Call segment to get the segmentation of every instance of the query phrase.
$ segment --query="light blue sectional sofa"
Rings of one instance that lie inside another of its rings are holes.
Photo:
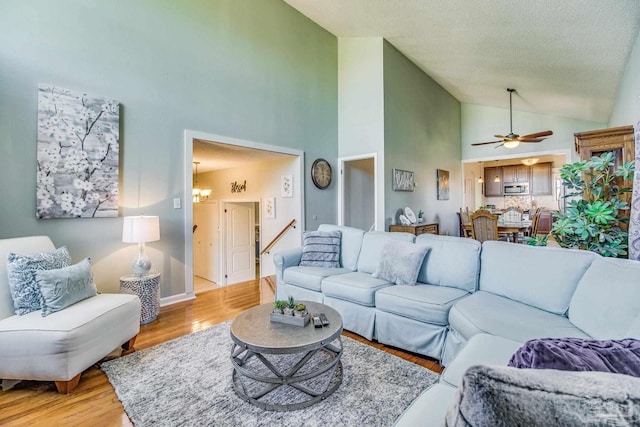
[[[277,275],[276,299],[296,298],[324,303],[338,310],[343,317],[344,328],[370,339],[438,359],[446,369],[440,381],[420,396],[398,421],[398,425],[441,425],[466,370],[474,364],[506,365],[512,354],[527,340],[545,337],[571,337],[601,339],[640,338],[640,262],[603,258],[593,252],[547,247],[535,247],[504,242],[488,241],[482,244],[472,239],[432,235],[415,236],[404,233],[369,232],[335,225],[320,225],[319,231],[341,230],[342,234],[341,267],[336,269],[300,266],[302,247],[274,255]],[[429,247],[414,286],[403,286],[374,278],[371,273],[377,268],[386,241],[399,240]]]

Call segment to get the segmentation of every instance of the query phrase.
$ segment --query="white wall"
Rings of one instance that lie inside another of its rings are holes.
[[[509,110],[491,107],[463,103],[461,108],[462,114],[461,124],[462,160],[501,158],[508,156],[518,155],[523,158],[530,154],[541,153],[571,152],[571,162],[579,160],[574,148],[574,133],[598,129],[607,127],[605,123],[600,123],[541,114],[513,111],[513,129],[515,133],[522,135],[547,130],[552,130],[554,134],[540,143],[520,144],[517,148],[509,149],[503,147],[495,148],[498,144],[473,147],[472,143],[497,140],[492,136],[496,134],[505,135],[509,133]]]
[[[289,158],[285,157],[276,160],[254,163],[236,168],[227,169],[206,173],[199,173],[198,180],[200,188],[209,188],[213,190],[211,197],[220,201],[221,208],[224,201],[262,201],[269,197],[275,197],[276,218],[272,219],[264,218],[264,206],[262,202],[259,220],[261,231],[261,248],[267,244],[293,219],[297,220],[296,228],[289,231],[283,237],[272,249],[269,254],[264,254],[261,259],[260,270],[261,277],[276,274],[273,262],[273,254],[280,251],[301,246],[302,239],[301,185],[299,175],[299,159],[293,156]],[[280,191],[281,179],[282,175],[294,175],[293,198],[283,198]],[[235,193],[231,193],[231,183],[236,182],[241,185],[246,179],[246,191]]]
[[[617,96],[613,111],[609,120],[608,127],[615,127],[627,125],[636,125],[640,120],[640,33],[629,58],[621,83],[618,88]]]
[[[376,37],[368,38],[338,38],[338,157],[356,156],[371,153],[377,153],[378,157],[376,174],[377,186],[378,190],[376,211],[381,222],[385,215],[384,208],[384,92],[383,69],[383,39]],[[377,228],[382,230],[383,224],[379,223]]]
[[[375,188],[373,180],[374,174],[374,159],[370,158],[345,162],[344,173],[345,212],[344,225],[362,229],[367,231],[375,221],[374,212],[374,196]]]

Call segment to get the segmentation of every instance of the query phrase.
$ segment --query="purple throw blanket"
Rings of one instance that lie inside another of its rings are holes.
[[[605,340],[601,341],[575,338],[543,338],[528,341],[514,353],[507,366],[522,368],[547,369],[554,369],[572,371],[597,371],[617,373],[640,377],[640,340],[635,339]]]

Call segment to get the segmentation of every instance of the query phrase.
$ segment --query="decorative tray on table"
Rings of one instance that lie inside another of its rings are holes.
[[[304,316],[297,316],[281,314],[270,312],[270,321],[273,322],[281,323],[304,327],[309,323],[310,319],[310,313],[307,312]]]

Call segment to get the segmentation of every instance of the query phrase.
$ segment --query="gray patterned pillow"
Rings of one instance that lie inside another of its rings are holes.
[[[326,232],[318,231],[312,231],[303,233],[303,246],[300,266],[310,266],[332,268],[340,268],[340,259],[341,231],[335,230]]]
[[[41,309],[41,300],[42,296],[38,285],[35,276],[36,271],[54,269],[71,266],[72,260],[65,246],[52,251],[25,255],[21,255],[13,253],[9,253],[7,267],[8,282],[16,314],[23,315]]]

